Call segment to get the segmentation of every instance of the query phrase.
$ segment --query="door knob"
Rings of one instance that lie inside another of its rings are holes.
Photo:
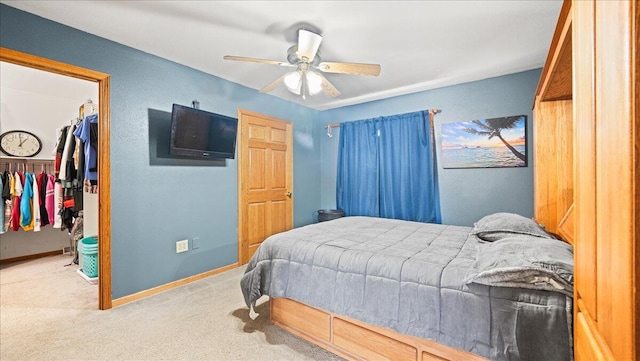
[[[286,194],[285,195],[289,198],[293,197],[292,196],[292,192],[286,192]]]

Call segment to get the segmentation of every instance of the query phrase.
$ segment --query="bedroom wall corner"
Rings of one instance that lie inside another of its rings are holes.
[[[320,112],[315,110],[305,108],[304,113],[299,116],[294,124],[294,132],[293,136],[294,150],[294,227],[300,227],[317,221],[317,212],[321,197],[321,140],[316,129],[320,121]]]
[[[535,139],[532,124],[532,102],[538,82],[541,68],[522,72],[375,101],[357,105],[325,111],[321,113],[322,126],[336,122],[350,121],[435,108],[443,110],[435,118],[435,127],[442,219],[443,223],[470,226],[482,216],[500,211],[517,213],[527,217],[533,217],[533,143]],[[516,115],[527,115],[528,159],[528,167],[506,168],[443,169],[440,156],[441,148],[441,127],[443,123]],[[333,129],[333,138],[326,137],[326,129],[322,128],[321,144],[321,204],[323,208],[335,208],[335,201],[336,172],[339,130]]]

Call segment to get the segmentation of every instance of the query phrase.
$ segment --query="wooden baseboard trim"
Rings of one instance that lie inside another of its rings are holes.
[[[57,251],[52,251],[35,254],[29,255],[10,258],[0,260],[0,264],[4,264],[8,263],[21,261],[41,258],[50,256],[63,254],[63,250],[55,250]]]
[[[207,277],[233,269],[238,267],[238,264],[230,264],[232,265],[224,266],[219,268],[171,282],[145,290],[129,295],[112,300],[112,307],[116,307],[166,291],[175,288],[200,280]]]

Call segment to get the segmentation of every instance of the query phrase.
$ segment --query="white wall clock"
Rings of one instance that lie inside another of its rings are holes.
[[[0,135],[0,150],[9,156],[18,157],[32,157],[38,154],[42,148],[42,142],[37,136],[30,132],[19,130],[11,130]]]

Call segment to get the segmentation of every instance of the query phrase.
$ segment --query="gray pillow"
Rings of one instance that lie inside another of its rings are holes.
[[[554,239],[554,237],[545,231],[544,228],[532,220],[520,215],[512,213],[501,212],[488,215],[482,218],[474,224],[471,234],[477,236],[480,240],[491,242],[495,241],[516,235],[526,235],[543,238]]]
[[[526,236],[514,236],[493,242],[479,245],[477,257],[466,274],[464,282],[492,286],[524,288],[559,292],[573,297],[573,246],[560,240],[539,238]]]

